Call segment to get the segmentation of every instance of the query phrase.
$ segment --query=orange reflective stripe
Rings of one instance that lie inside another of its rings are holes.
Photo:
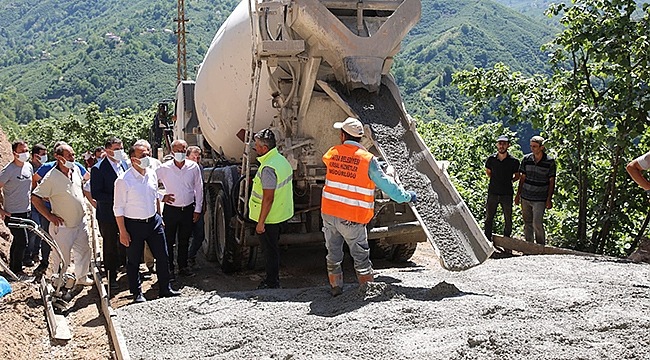
[[[373,155],[364,149],[348,144],[333,146],[322,158],[327,167],[326,182],[322,195],[321,212],[347,220],[359,223],[368,223],[374,215],[374,193],[375,185],[369,177],[368,172]]]

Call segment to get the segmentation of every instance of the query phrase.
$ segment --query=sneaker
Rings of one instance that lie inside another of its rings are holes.
[[[159,293],[159,298],[172,297],[180,296],[181,294],[181,292],[170,288],[168,291],[162,292]]]
[[[186,277],[191,277],[195,276],[195,273],[191,271],[189,267],[187,267],[180,269],[179,274],[180,275]]]
[[[142,303],[147,301],[143,294],[141,293],[139,293],[133,296],[133,302],[136,303]]]
[[[94,281],[86,276],[84,278],[76,280],[76,283],[74,284],[81,286],[90,286],[94,285]]]

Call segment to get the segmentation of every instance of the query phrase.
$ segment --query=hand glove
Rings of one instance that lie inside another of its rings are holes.
[[[417,201],[417,194],[413,191],[407,191],[411,197],[409,202],[412,203],[416,203]]]

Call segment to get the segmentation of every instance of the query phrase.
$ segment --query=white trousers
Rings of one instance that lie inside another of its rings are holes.
[[[60,248],[62,252],[65,262],[70,265],[71,252],[74,252],[74,271],[76,279],[84,279],[88,274],[91,258],[91,249],[89,245],[89,236],[85,220],[77,226],[73,227],[56,226],[50,223],[49,233]],[[54,272],[58,272],[58,268],[60,263],[59,257],[52,252],[51,257],[53,259],[52,264]]]

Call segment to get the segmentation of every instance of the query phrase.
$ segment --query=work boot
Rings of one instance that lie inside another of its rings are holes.
[[[337,274],[328,274],[329,283],[331,287],[330,292],[333,297],[334,297],[338,296],[342,294],[342,289],[344,281],[343,280],[343,275],[344,274],[341,273]]]
[[[374,277],[372,273],[364,275],[358,274],[357,275],[358,281],[360,286],[361,286],[369,282],[373,282],[374,281]]]

